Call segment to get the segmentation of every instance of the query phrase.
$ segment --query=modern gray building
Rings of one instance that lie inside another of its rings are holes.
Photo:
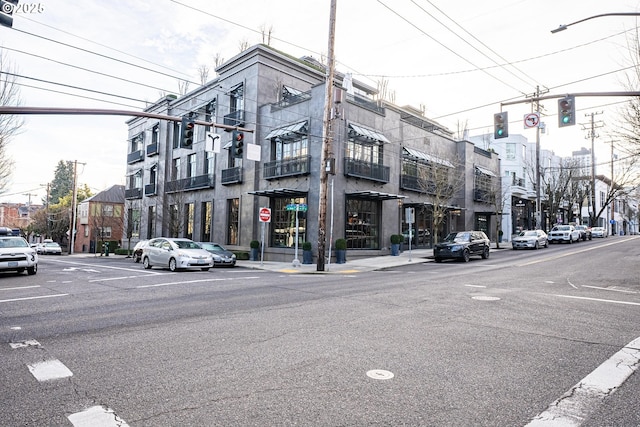
[[[167,96],[146,109],[147,113],[187,118],[251,130],[243,132],[245,145],[243,154],[237,155],[232,141],[235,131],[196,124],[192,145],[184,147],[180,122],[143,117],[130,118],[126,201],[128,226],[134,241],[163,235],[187,237],[197,241],[217,241],[232,250],[247,250],[252,240],[261,240],[264,226],[265,260],[293,260],[295,243],[310,242],[317,252],[321,162],[325,139],[323,132],[327,68],[310,57],[295,58],[264,45],[255,45],[216,68],[217,78],[181,97]],[[346,238],[349,258],[389,254],[390,235],[403,233],[409,239],[406,208],[414,208],[415,220],[411,225],[414,247],[431,247],[435,238],[459,229],[483,229],[494,241],[497,235],[495,194],[500,192],[500,166],[497,154],[454,138],[450,131],[411,107],[399,107],[378,98],[376,89],[337,72],[330,118],[331,157],[325,229],[330,240]],[[263,223],[257,215],[262,207],[271,209],[271,222]]]

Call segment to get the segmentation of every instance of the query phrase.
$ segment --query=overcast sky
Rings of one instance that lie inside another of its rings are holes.
[[[386,79],[398,105],[425,106],[427,116],[454,130],[466,122],[471,136],[493,131],[493,113],[500,111],[500,102],[523,100],[539,87],[551,94],[621,91],[631,64],[628,45],[637,24],[637,17],[602,17],[571,26],[566,31],[551,34],[553,28],[599,14],[639,11],[637,1],[604,2],[600,0],[565,1],[549,0],[455,1],[433,0],[338,0],[335,48],[338,72],[352,72],[355,78],[375,87],[378,80]],[[0,27],[0,49],[18,71],[22,106],[131,109],[139,111],[165,93],[177,93],[180,78],[192,82],[188,90],[196,89],[199,80],[198,67],[208,65],[212,70],[215,54],[227,60],[239,53],[240,43],[262,43],[261,29],[271,29],[271,46],[292,55],[321,57],[327,54],[330,0],[144,0],[130,1],[64,0],[19,1],[24,9],[15,14],[13,29]],[[21,133],[10,142],[9,153],[16,163],[11,187],[0,201],[40,204],[59,160],[78,161],[79,183],[88,185],[94,193],[125,181],[127,146],[126,117],[60,116],[28,115]],[[587,115],[595,111],[605,127],[599,129],[595,153],[605,161],[609,152],[607,129],[615,126],[623,98],[581,97],[576,100],[578,125],[557,129],[557,100],[543,101],[547,133],[541,137],[542,147],[564,156],[591,144],[580,123],[588,123]],[[521,134],[535,142],[535,130],[524,130],[522,117],[532,109],[529,103],[505,106],[509,114],[511,134]]]

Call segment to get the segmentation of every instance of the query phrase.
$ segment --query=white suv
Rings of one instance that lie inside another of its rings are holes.
[[[574,226],[570,225],[557,225],[552,228],[548,235],[548,243],[562,242],[566,242],[571,243],[580,241],[580,231],[576,230]]]
[[[5,227],[0,227],[0,271],[15,271],[22,274],[26,269],[28,275],[35,275],[37,271],[38,255],[35,249],[31,247],[27,241],[23,237],[12,235],[11,230]]]

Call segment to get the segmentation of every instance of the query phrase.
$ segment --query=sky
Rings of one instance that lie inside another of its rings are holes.
[[[494,0],[482,2],[467,0],[337,0],[335,44],[336,69],[374,87],[385,80],[397,106],[424,107],[426,116],[455,131],[466,124],[470,137],[493,132],[493,114],[502,110],[509,113],[509,131],[535,141],[535,130],[524,128],[523,116],[533,110],[527,99],[539,89],[545,95],[624,91],[631,63],[629,45],[638,23],[638,17],[610,16],[591,19],[554,34],[549,30],[599,14],[640,12],[640,3],[631,1]],[[178,93],[179,81],[186,80],[193,91],[200,83],[199,67],[209,67],[209,80],[215,78],[214,59],[217,55],[227,60],[239,54],[241,44],[265,43],[263,33],[270,33],[269,45],[294,56],[326,57],[328,50],[330,0],[141,0],[45,0],[38,2],[20,0],[21,9],[15,12],[13,28],[0,27],[0,50],[18,76],[22,107],[96,108],[140,111],[165,94]],[[15,165],[8,190],[0,196],[0,202],[41,204],[59,161],[77,161],[79,185],[87,184],[94,193],[125,182],[127,146],[127,116],[23,115],[24,125],[9,143],[8,152]],[[595,155],[604,162],[610,155],[609,132],[617,125],[625,97],[578,96],[576,126],[557,128],[557,99],[542,100],[544,131],[540,146],[564,157],[592,143],[585,128],[594,112],[598,124]]]

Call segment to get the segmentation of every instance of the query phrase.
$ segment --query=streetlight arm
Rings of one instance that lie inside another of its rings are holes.
[[[570,26],[589,20],[596,18],[610,16],[640,16],[640,13],[636,13],[630,12],[632,13],[609,13],[596,15],[579,20],[569,24],[564,25],[560,25],[558,28],[551,30],[551,33],[556,33],[565,30]]]

